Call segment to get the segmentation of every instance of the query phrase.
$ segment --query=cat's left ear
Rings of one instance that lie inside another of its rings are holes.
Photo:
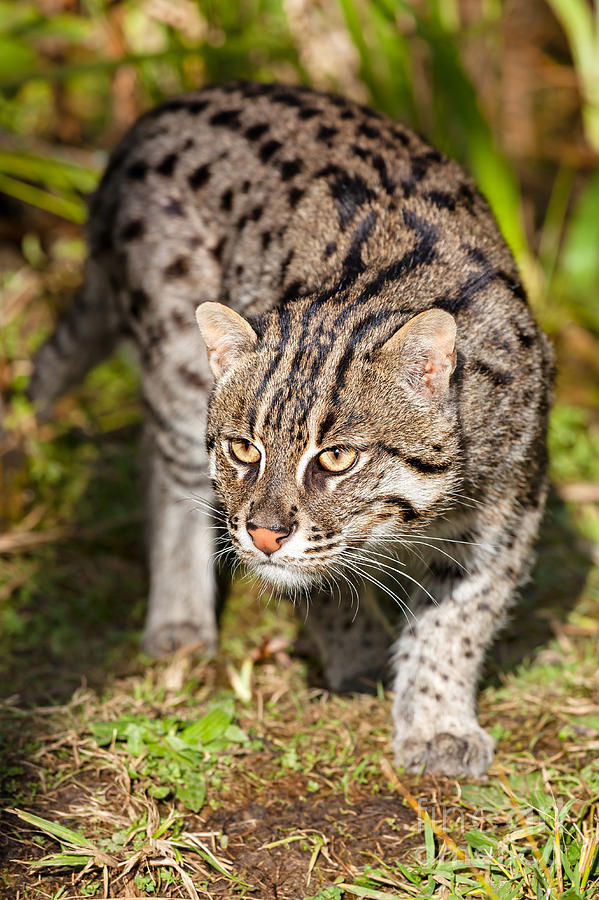
[[[413,387],[432,397],[441,397],[448,389],[450,377],[456,366],[456,324],[454,318],[448,312],[438,309],[431,309],[416,315],[400,328],[382,347],[380,353],[386,364],[391,367]]]
[[[233,310],[219,303],[211,302],[206,302],[199,305],[196,311],[196,320],[207,349],[210,366],[216,379],[221,378],[228,368],[244,353],[251,351],[256,346],[258,339],[257,335],[248,322]]]

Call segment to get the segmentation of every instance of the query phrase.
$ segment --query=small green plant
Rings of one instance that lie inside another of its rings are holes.
[[[212,703],[209,711],[202,718],[189,722],[173,718],[151,719],[146,716],[124,716],[113,722],[94,722],[90,727],[96,742],[102,747],[117,744],[131,757],[138,758],[143,755],[143,766],[130,772],[134,778],[145,777],[149,779],[148,792],[157,799],[164,799],[172,792],[185,807],[196,814],[205,803],[209,776],[216,758],[241,746],[257,746],[234,722],[234,701],[228,698]]]

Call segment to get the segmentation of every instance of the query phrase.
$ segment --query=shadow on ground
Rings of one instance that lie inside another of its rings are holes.
[[[46,529],[47,543],[36,543],[38,532],[23,535],[32,543],[21,552],[6,554],[2,563],[2,593],[0,605],[4,626],[0,641],[0,699],[17,694],[21,705],[64,702],[83,681],[99,689],[109,677],[126,672],[136,655],[139,630],[143,622],[146,588],[139,479],[137,473],[137,428],[128,428],[91,436],[76,429],[69,430],[53,442],[53,461],[72,458],[74,468],[80,466],[86,480],[85,488],[72,507],[72,524]],[[56,491],[68,491],[69,485],[56,475]],[[45,467],[50,473],[53,467],[46,461]]]

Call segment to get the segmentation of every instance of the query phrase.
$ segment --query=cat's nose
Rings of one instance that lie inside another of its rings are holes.
[[[278,525],[272,528],[262,526],[248,520],[246,527],[255,546],[267,555],[274,553],[291,534],[292,530],[282,525]]]

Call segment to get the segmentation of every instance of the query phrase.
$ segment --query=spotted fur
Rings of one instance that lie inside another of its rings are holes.
[[[238,555],[260,578],[296,592],[299,605],[309,601],[309,620],[331,687],[349,690],[386,672],[393,639],[395,749],[398,763],[456,774],[484,772],[492,757],[493,743],[476,722],[475,689],[483,655],[526,575],[545,495],[545,436],[552,368],[550,349],[530,314],[517,270],[484,200],[458,166],[398,124],[342,98],[277,84],[232,83],[170,101],[142,117],[116,149],[92,203],[84,284],[75,304],[37,355],[30,393],[36,401],[50,401],[75,383],[125,335],[136,344],[141,359],[148,486],[151,585],[145,647],[157,655],[199,640],[211,651],[216,646],[214,527],[225,529]],[[318,462],[321,451],[338,447],[356,450],[355,463],[346,472],[331,474]],[[231,439],[244,440],[259,450],[259,464],[242,464],[231,455]],[[259,548],[258,533],[279,548],[269,554]],[[210,353],[206,355],[193,318],[199,304],[198,321]],[[215,521],[210,509],[216,495],[221,506]]]

